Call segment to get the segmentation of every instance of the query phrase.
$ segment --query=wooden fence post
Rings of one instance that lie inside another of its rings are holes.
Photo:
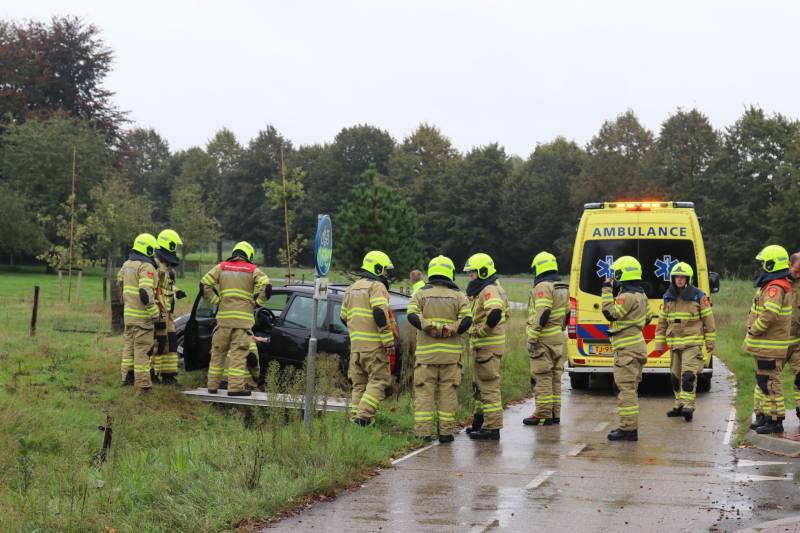
[[[30,328],[30,335],[31,337],[35,336],[37,319],[38,313],[38,305],[40,288],[37,284],[34,288],[34,295]]]

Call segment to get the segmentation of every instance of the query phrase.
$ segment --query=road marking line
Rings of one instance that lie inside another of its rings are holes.
[[[600,432],[607,428],[610,423],[608,422],[601,422],[596,425],[593,430],[595,432]]]
[[[439,443],[434,443],[421,448],[416,450],[404,456],[394,460],[390,464],[395,465],[429,449],[438,444]]]
[[[737,473],[726,477],[732,478],[735,482],[766,481],[780,481],[793,480],[794,478],[793,473],[788,473],[783,476],[771,476],[755,475]]]
[[[736,408],[732,407],[730,412],[727,426],[726,431],[723,438],[723,444],[729,445],[731,440],[736,420]]]
[[[788,462],[772,461],[758,461],[744,460],[740,460],[736,463],[738,467],[753,467],[760,466],[781,465],[785,465],[789,464]]]
[[[532,490],[539,487],[543,483],[554,474],[557,472],[553,470],[545,470],[531,481],[530,483],[525,486],[525,490]]]
[[[574,447],[571,451],[567,453],[567,456],[572,457],[574,457],[581,453],[583,450],[587,445],[587,443],[581,443],[574,446]]]

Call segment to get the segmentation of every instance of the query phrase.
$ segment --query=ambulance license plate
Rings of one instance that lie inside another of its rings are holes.
[[[614,350],[610,344],[592,344],[588,346],[588,353],[592,355],[607,354],[611,353]]]

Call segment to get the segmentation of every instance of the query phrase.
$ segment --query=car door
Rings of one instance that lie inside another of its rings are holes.
[[[208,368],[210,361],[210,355],[213,332],[216,325],[215,314],[218,306],[211,306],[202,296],[200,292],[194,302],[190,316],[186,324],[183,339],[183,351],[184,363],[186,371]]]
[[[270,358],[285,362],[290,362],[296,364],[303,364],[308,351],[308,339],[310,338],[311,318],[313,306],[313,300],[310,295],[300,294],[295,294],[284,310],[275,328],[273,328],[270,350]],[[317,318],[320,328],[324,325],[327,312],[327,301],[320,301],[317,314]],[[317,333],[318,340],[322,334],[321,328]]]

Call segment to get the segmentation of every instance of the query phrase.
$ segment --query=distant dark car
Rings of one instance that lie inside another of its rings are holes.
[[[274,288],[272,295],[264,307],[258,308],[255,312],[254,336],[263,339],[257,343],[262,372],[266,370],[268,363],[274,360],[284,364],[302,366],[307,355],[310,332],[314,287],[307,285],[288,285]],[[179,355],[183,356],[185,369],[189,371],[207,368],[210,362],[211,340],[216,323],[216,306],[211,306],[198,294],[190,314],[180,316],[175,320]],[[349,359],[350,343],[347,328],[339,318],[346,285],[333,285],[328,287],[328,301],[320,301],[318,312],[318,353],[338,354],[341,372],[346,376]],[[406,326],[406,315],[409,298],[401,293],[390,292],[390,307],[394,315],[403,339],[403,331]],[[400,375],[401,357],[391,360],[393,375]],[[401,353],[399,339],[396,352]]]

